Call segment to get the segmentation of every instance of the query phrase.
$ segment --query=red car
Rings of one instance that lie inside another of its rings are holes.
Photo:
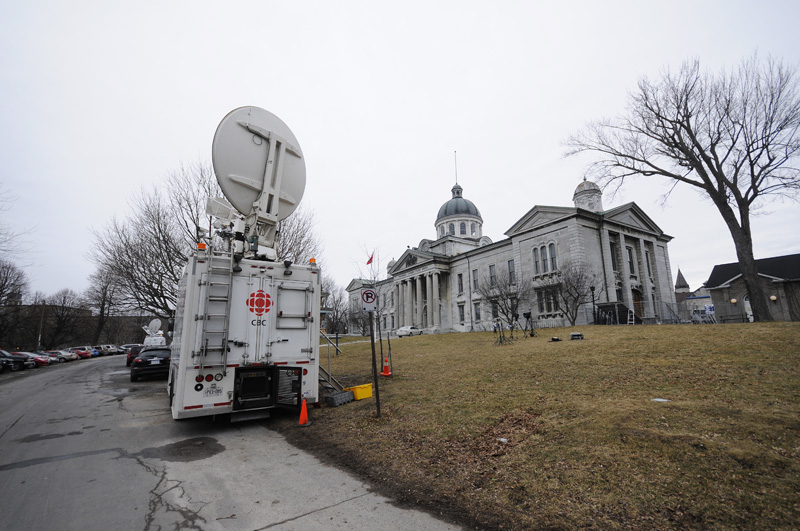
[[[26,356],[34,361],[36,367],[48,366],[50,363],[50,357],[45,355],[35,353],[27,352],[15,352],[19,354]]]
[[[88,350],[83,347],[74,347],[69,349],[70,352],[73,352],[79,355],[81,359],[91,358],[93,353],[89,350]]]

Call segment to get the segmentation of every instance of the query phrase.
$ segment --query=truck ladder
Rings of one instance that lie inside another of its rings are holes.
[[[208,270],[205,281],[206,285],[204,307],[204,313],[197,318],[203,320],[200,357],[200,372],[202,373],[209,353],[220,352],[222,357],[222,370],[224,375],[227,371],[228,335],[232,288],[232,277],[234,265],[233,253],[215,252],[209,256]]]

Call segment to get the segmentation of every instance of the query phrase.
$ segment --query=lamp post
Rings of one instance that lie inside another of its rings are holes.
[[[595,299],[595,286],[591,285],[593,286],[590,286],[590,290],[592,299],[592,302],[593,318],[592,325],[596,324],[596,320]]]

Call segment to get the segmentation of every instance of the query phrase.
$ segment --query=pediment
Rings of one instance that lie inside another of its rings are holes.
[[[577,212],[577,209],[572,207],[566,207],[544,206],[536,205],[521,218],[504,234],[509,237],[553,222],[573,215]]]
[[[639,206],[632,202],[604,212],[604,218],[607,223],[614,223],[639,230],[640,231],[662,235],[663,231],[658,226]]]
[[[424,251],[420,249],[415,248],[413,249],[407,249],[388,271],[390,275],[394,276],[408,269],[419,267],[421,265],[433,262],[436,257],[440,256],[433,253]]]

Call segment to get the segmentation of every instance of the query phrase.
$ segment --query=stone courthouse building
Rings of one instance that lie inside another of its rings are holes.
[[[387,278],[376,283],[379,300],[380,327],[389,331],[404,326],[416,326],[428,332],[491,330],[498,309],[478,292],[481,283],[502,277],[513,282],[524,277],[535,286],[541,286],[558,278],[559,269],[569,263],[580,264],[597,276],[595,307],[603,310],[603,322],[623,321],[633,309],[636,322],[671,322],[677,318],[668,246],[671,239],[633,202],[604,211],[601,190],[596,184],[584,180],[575,189],[572,206],[534,206],[506,231],[504,240],[494,242],[482,233],[483,217],[473,202],[463,197],[463,189],[457,182],[451,190],[452,197],[441,206],[434,220],[435,239],[425,239],[388,265]],[[531,312],[533,324],[540,326],[560,326],[569,324],[549,290],[537,289],[519,303],[519,314]],[[353,309],[360,309],[359,290],[370,282],[355,278],[347,288]],[[591,323],[593,319],[592,303],[586,302],[579,313],[576,325]]]

